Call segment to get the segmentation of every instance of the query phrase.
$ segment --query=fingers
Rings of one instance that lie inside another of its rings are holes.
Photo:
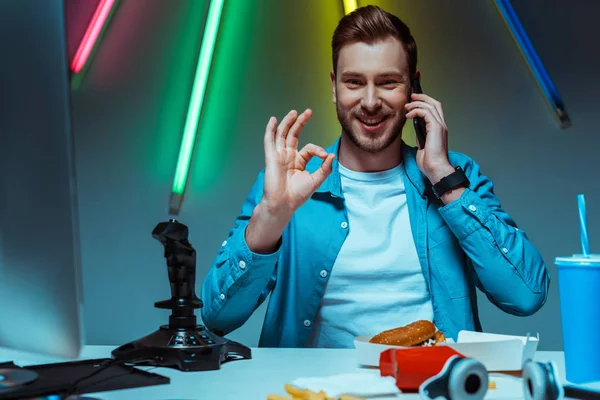
[[[277,123],[277,119],[275,117],[271,117],[267,125],[265,130],[264,141],[264,147],[265,155],[268,155],[275,151],[275,135]]]
[[[413,93],[412,95],[411,93],[411,98],[417,101],[422,101],[427,103],[434,107],[441,118],[441,122],[445,123],[445,118],[443,110],[442,105],[439,101],[425,94],[417,94]]]
[[[414,101],[406,104],[405,108],[410,111],[411,110],[418,108],[426,109],[430,111],[432,115],[437,121],[439,123],[444,126],[444,121],[438,113],[436,108],[432,105],[422,101]]]
[[[301,131],[312,115],[312,110],[308,109],[298,116],[296,111],[292,110],[286,115],[277,127],[277,120],[274,116],[270,118],[265,131],[264,141],[265,155],[267,155],[273,152],[283,150],[286,146],[297,150],[298,142],[298,138]]]
[[[300,114],[287,134],[286,141],[286,146],[293,149],[297,149],[298,145],[298,138],[303,128],[310,119],[312,115],[312,110],[308,109],[301,114]]]
[[[322,147],[312,144],[307,144],[299,153],[301,160],[301,165],[297,166],[304,169],[309,161],[314,156],[324,159],[319,169],[311,174],[315,187],[318,188],[332,171],[332,164],[335,157],[334,153],[328,154]]]
[[[412,119],[416,117],[421,117],[425,119],[426,125],[430,126],[434,124],[440,125],[440,123],[436,117],[435,117],[430,109],[424,108],[415,108],[406,114],[406,118]],[[427,129],[429,134],[430,129]]]
[[[286,144],[286,137],[288,133],[291,126],[293,125],[297,118],[297,113],[294,109],[286,115],[280,124],[275,135],[275,149],[278,151],[282,150]]]
[[[424,119],[427,133],[428,139],[433,132],[443,132],[447,130],[446,125],[441,124],[437,118],[433,115],[434,113],[431,109],[427,108],[414,108],[406,114],[406,118],[412,119],[416,117],[420,117]],[[429,138],[426,143],[430,142]],[[438,136],[437,134],[434,136]]]
[[[301,159],[303,169],[313,156],[317,156],[323,159],[327,157],[327,152],[321,147],[311,143],[309,143],[302,148],[299,152]]]
[[[318,188],[332,171],[332,164],[335,157],[335,154],[332,153],[327,155],[320,168],[313,173],[312,175],[315,186],[315,188]]]

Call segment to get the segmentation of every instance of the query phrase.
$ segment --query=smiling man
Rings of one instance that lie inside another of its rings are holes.
[[[441,103],[426,94],[412,94],[413,84],[421,77],[417,67],[417,46],[407,26],[398,18],[375,6],[366,6],[342,18],[332,38],[333,67],[331,77],[333,99],[341,127],[341,137],[327,150],[311,143],[298,150],[298,137],[313,111],[291,112],[278,124],[274,116],[269,120],[264,137],[265,169],[260,172],[227,239],[223,243],[202,285],[203,320],[209,329],[226,334],[240,327],[270,295],[259,346],[276,347],[352,347],[355,336],[376,333],[418,320],[431,320],[446,336],[455,339],[460,330],[481,330],[477,310],[476,287],[497,307],[516,316],[532,315],[545,304],[550,278],[541,255],[502,207],[493,191],[492,181],[480,172],[480,166],[468,156],[448,150],[447,129]],[[402,139],[402,128],[408,119],[423,118],[427,133],[424,147],[409,147]]]

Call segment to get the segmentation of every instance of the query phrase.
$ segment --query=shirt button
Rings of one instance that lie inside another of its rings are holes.
[[[309,327],[311,324],[312,323],[308,320],[306,320],[305,319],[304,324],[305,327]]]
[[[220,297],[221,300],[224,300],[225,299],[225,295],[223,294],[221,294]]]
[[[473,212],[477,211],[477,208],[473,205],[471,205],[467,208],[469,208],[469,210]]]
[[[239,266],[241,269],[245,269],[246,265],[245,261],[241,260],[239,262]]]
[[[223,241],[221,246],[223,247],[226,246],[227,242],[227,240],[225,240]]]
[[[320,276],[323,278],[327,277],[327,273],[328,274],[326,270],[323,270],[320,272]]]
[[[504,253],[508,253],[508,249],[507,248],[503,248],[502,250]]]
[[[341,223],[341,227],[342,229],[346,229],[348,225],[349,224],[345,221]]]

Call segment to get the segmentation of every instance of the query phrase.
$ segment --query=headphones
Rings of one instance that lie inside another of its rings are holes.
[[[455,355],[447,360],[441,371],[421,384],[419,391],[421,398],[428,400],[482,400],[487,393],[489,382],[488,371],[481,362],[471,358],[462,358]],[[529,361],[523,366],[522,379],[524,400],[564,400],[565,391],[559,380],[556,366],[553,362],[547,363]],[[590,397],[581,397],[585,393],[575,393],[571,391],[568,395],[574,398],[584,399]]]

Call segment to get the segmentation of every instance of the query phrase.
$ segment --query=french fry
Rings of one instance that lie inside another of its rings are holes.
[[[310,395],[309,399],[312,400],[326,400],[327,398],[325,392],[321,391],[319,393],[315,393],[311,391],[309,391]]]
[[[267,396],[267,400],[367,400],[362,398],[345,395],[341,395],[341,398],[328,397],[324,390],[317,393],[307,389],[301,389],[289,384],[284,385],[285,390],[291,397],[284,396],[275,394],[270,394]]]
[[[311,400],[311,391],[307,389],[301,389],[296,387],[289,384],[285,384],[284,388],[285,388],[286,392],[291,395],[294,399]]]

